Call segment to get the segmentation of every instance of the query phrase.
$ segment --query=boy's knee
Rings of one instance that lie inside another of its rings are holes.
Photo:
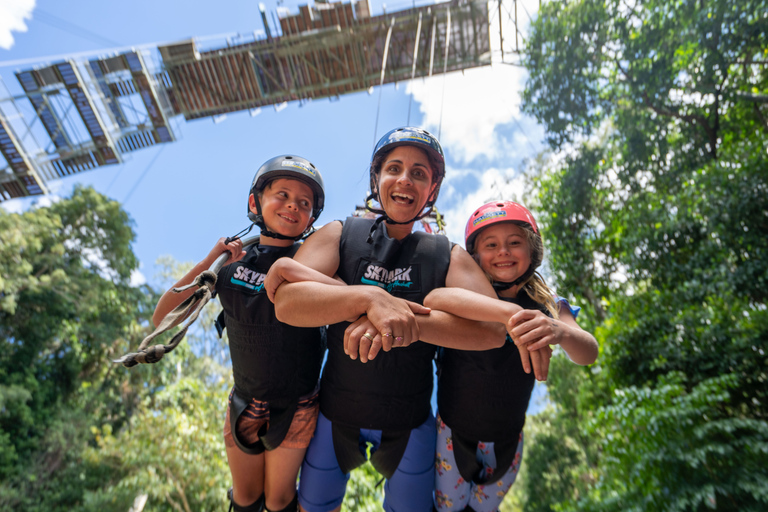
[[[298,494],[296,494],[291,502],[285,507],[279,510],[275,510],[269,509],[265,507],[264,510],[266,512],[296,512],[298,509]]]
[[[233,494],[233,490],[234,489],[230,488],[227,493],[230,503],[229,512],[263,512],[265,509],[265,498],[263,494],[254,502],[249,505],[244,506],[239,504],[234,501]]]

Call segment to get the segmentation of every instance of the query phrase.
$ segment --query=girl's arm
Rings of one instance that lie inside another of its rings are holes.
[[[586,365],[594,363],[598,355],[598,345],[593,335],[583,330],[577,323],[566,303],[559,302],[559,319],[550,318],[538,311],[524,310],[512,316],[509,321],[508,326],[510,333],[518,346],[527,346],[528,350],[536,350],[549,345],[560,345],[575,364]]]
[[[452,266],[446,280],[446,288],[433,290],[425,299],[425,306],[467,319],[485,323],[479,325],[493,325],[496,331],[501,333],[501,343],[494,346],[501,346],[506,338],[504,330],[510,318],[524,309],[515,304],[499,300],[491,285],[482,270],[465,250],[457,246],[452,251]],[[533,371],[538,380],[546,380],[551,351],[532,351],[524,344],[517,344],[525,373]],[[458,348],[464,350],[481,350],[495,347],[483,347],[482,339],[479,343],[472,344],[465,340],[449,348]],[[488,336],[487,332],[480,329],[474,335]],[[507,327],[507,332],[512,333]]]
[[[181,287],[192,283],[197,276],[202,272],[208,269],[223,252],[230,252],[230,258],[227,262],[227,264],[236,262],[243,258],[246,253],[243,248],[241,239],[236,239],[225,245],[225,238],[220,238],[205,258],[197,264],[175,284],[172,288]],[[194,288],[178,293],[169,288],[162,296],[159,301],[153,314],[152,321],[156,328],[161,323],[164,317],[195,292]]]

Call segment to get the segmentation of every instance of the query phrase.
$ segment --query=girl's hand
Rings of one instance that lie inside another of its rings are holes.
[[[569,330],[567,326],[558,320],[552,318],[537,310],[521,310],[513,315],[509,320],[506,325],[508,333],[518,347],[525,347],[529,351],[535,351],[543,348],[549,345],[556,345],[560,343],[565,333]]]

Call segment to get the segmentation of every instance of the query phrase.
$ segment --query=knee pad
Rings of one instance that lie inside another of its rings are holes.
[[[296,512],[298,509],[298,494],[295,494],[293,500],[284,508],[280,510],[271,510],[265,507],[264,508],[264,512]]]
[[[230,488],[227,493],[230,503],[229,512],[263,512],[265,509],[264,505],[265,501],[265,497],[263,493],[255,502],[249,505],[245,506],[240,505],[235,502],[233,498],[233,490],[234,489]]]

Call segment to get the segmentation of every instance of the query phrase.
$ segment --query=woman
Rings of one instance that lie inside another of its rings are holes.
[[[271,269],[267,288],[274,291],[278,319],[298,327],[330,324],[328,332],[328,357],[321,381],[321,415],[302,467],[299,494],[300,509],[312,512],[339,510],[350,471],[365,462],[366,445],[371,444],[371,464],[386,477],[384,510],[429,511],[432,506],[435,432],[430,402],[432,390],[432,362],[436,345],[476,351],[501,346],[505,340],[503,325],[470,321],[439,311],[432,311],[420,305],[431,290],[445,286],[457,287],[495,298],[492,288],[466,251],[450,244],[444,236],[413,232],[414,223],[428,213],[436,200],[445,171],[443,151],[438,141],[425,130],[409,127],[389,131],[376,145],[370,166],[371,196],[381,206],[377,220],[354,218],[325,225],[303,245],[293,260],[281,260]],[[337,276],[345,287],[307,281],[297,282],[297,262],[328,276]]]

